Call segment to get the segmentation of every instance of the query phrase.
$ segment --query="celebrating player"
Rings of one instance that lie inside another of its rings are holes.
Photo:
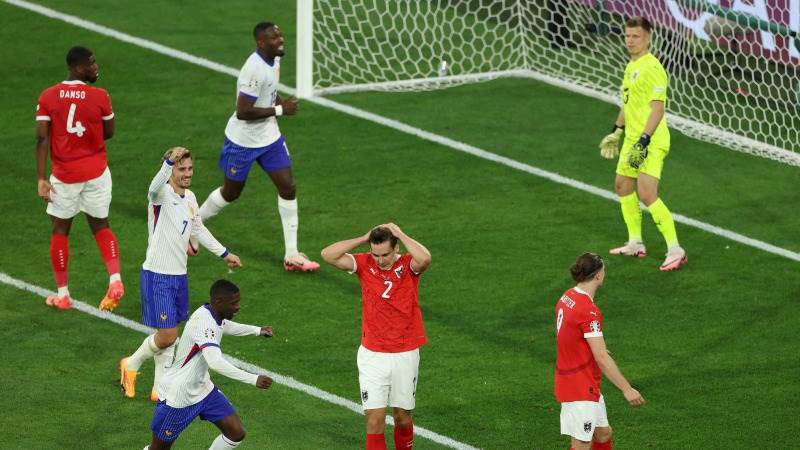
[[[211,450],[235,449],[245,437],[243,425],[233,406],[221,391],[210,381],[209,368],[232,379],[256,386],[261,389],[268,389],[274,380],[264,375],[256,375],[238,369],[223,358],[220,347],[223,335],[272,337],[273,331],[271,326],[260,327],[236,323],[231,320],[240,308],[240,292],[237,286],[226,280],[217,280],[210,289],[210,302],[197,309],[187,323],[173,362],[168,368],[159,387],[159,397],[151,424],[152,442],[145,450],[167,450],[196,417],[214,423],[222,433],[210,445]]]
[[[319,268],[319,264],[309,260],[305,254],[298,251],[297,240],[298,220],[298,207],[288,148],[278,128],[277,117],[296,115],[299,103],[293,98],[281,99],[277,92],[279,80],[280,59],[284,54],[284,39],[277,25],[266,21],[256,25],[253,31],[257,49],[246,61],[240,72],[237,83],[236,110],[229,120],[225,132],[225,138],[218,165],[224,174],[224,184],[210,194],[201,207],[200,213],[204,221],[216,215],[226,206],[238,198],[243,190],[252,165],[255,161],[268,174],[278,191],[278,209],[282,224],[285,244],[284,267],[287,271],[313,271]]]
[[[415,396],[419,363],[419,348],[427,342],[418,299],[418,288],[420,276],[431,264],[431,255],[424,246],[401,231],[397,225],[391,223],[375,227],[363,236],[335,243],[322,250],[322,257],[327,263],[358,276],[362,293],[362,336],[357,358],[361,396],[366,419],[366,450],[386,449],[384,434],[386,406],[392,407],[395,424],[394,437],[396,449],[411,449],[413,445],[413,432],[412,411],[415,406]],[[349,254],[351,250],[368,243],[370,251],[366,253]],[[398,239],[406,248],[408,253],[399,255]]]
[[[603,316],[594,302],[595,294],[604,281],[605,273],[603,261],[599,256],[591,253],[583,253],[570,268],[571,276],[578,284],[564,293],[555,306],[557,357],[554,379],[554,391],[557,401],[561,403],[561,433],[572,437],[571,450],[612,450],[611,429],[609,425],[603,396],[600,387],[602,373],[623,392],[625,399],[633,406],[642,406],[645,401],[638,391],[632,387],[620,371],[607,350],[603,336]]]
[[[50,256],[58,295],[47,297],[46,304],[59,309],[69,309],[72,303],[68,287],[68,237],[74,216],[83,211],[97,243],[109,276],[109,287],[100,304],[100,309],[111,311],[117,306],[124,293],[120,272],[119,248],[116,237],[109,227],[108,216],[112,193],[112,181],[107,162],[105,141],[114,135],[114,115],[107,90],[87,85],[97,81],[99,75],[97,62],[92,51],[76,45],[67,52],[66,61],[69,68],[68,79],[43,91],[38,100],[36,116],[38,195],[47,202],[47,214],[51,217],[52,229],[50,244]],[[52,174],[47,179],[46,170],[48,152],[52,162]]]
[[[622,105],[611,133],[602,140],[600,146],[602,156],[609,159],[619,156],[616,172],[615,189],[620,198],[621,210],[628,232],[628,240],[623,246],[609,250],[611,254],[644,258],[647,254],[643,243],[641,230],[642,214],[639,203],[640,199],[646,204],[657,227],[664,237],[668,248],[665,260],[660,267],[660,271],[671,271],[679,268],[688,261],[686,252],[679,244],[672,214],[657,193],[664,161],[670,149],[670,135],[664,115],[668,80],[667,74],[658,59],[649,52],[651,23],[643,17],[633,17],[626,22],[625,43],[631,58],[625,70],[622,86]],[[620,153],[618,146],[624,128],[625,138]]]
[[[193,174],[192,158],[189,149],[175,146],[163,155],[163,164],[149,186],[148,229],[149,234],[146,259],[142,267],[140,278],[142,320],[144,324],[156,328],[156,333],[147,337],[133,355],[120,361],[120,384],[124,396],[130,398],[135,397],[135,383],[141,364],[152,356],[155,362],[155,374],[151,400],[158,400],[156,388],[161,378],[164,367],[172,361],[177,335],[177,324],[186,320],[188,311],[187,245],[192,237],[217,256],[222,257],[229,267],[241,267],[240,259],[220,244],[203,224],[199,216],[196,198],[189,188]]]

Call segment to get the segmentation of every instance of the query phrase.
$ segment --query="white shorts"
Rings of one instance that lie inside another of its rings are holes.
[[[359,382],[363,409],[382,409],[388,406],[411,410],[415,409],[415,394],[418,377],[419,359],[419,349],[397,353],[374,352],[360,345],[357,355],[357,362],[359,373]]]
[[[609,425],[603,396],[601,395],[598,402],[588,401],[578,401],[561,403],[560,423],[561,423],[561,434],[570,436],[581,441],[587,442],[592,441],[594,431],[596,427],[608,427]]]
[[[73,217],[81,211],[94,218],[103,219],[108,217],[110,203],[112,196],[112,180],[110,171],[107,167],[99,177],[84,182],[74,183],[65,183],[50,175],[50,182],[53,188],[51,199],[47,206],[47,214],[63,219],[68,219]]]

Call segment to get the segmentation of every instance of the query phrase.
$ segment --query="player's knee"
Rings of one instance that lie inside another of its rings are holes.
[[[234,442],[242,442],[246,436],[246,432],[243,426],[239,425],[228,431],[224,433],[226,438]]]
[[[598,427],[596,428],[593,436],[593,440],[599,443],[604,443],[609,441],[612,437],[612,429],[609,425],[608,427]]]
[[[638,194],[639,194],[639,198],[647,207],[653,203],[657,200],[657,192],[653,190],[649,189],[644,189],[640,188]]]
[[[412,420],[411,411],[406,410],[399,408],[395,408],[393,411],[393,416],[395,425],[401,428],[409,428],[412,424]]]
[[[284,199],[288,200],[292,200],[296,198],[296,187],[294,183],[289,184],[284,186],[280,186],[278,189],[279,196]]]
[[[233,188],[228,186],[224,186],[220,191],[221,195],[226,202],[232,202],[238,199],[242,193],[243,187],[239,188]]]

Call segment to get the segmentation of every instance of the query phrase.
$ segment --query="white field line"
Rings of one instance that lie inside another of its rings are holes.
[[[225,354],[225,358],[234,365],[251,373],[268,376],[278,383],[325,401],[345,408],[359,414],[364,414],[361,405],[318,388],[301,382],[291,377],[276,373]],[[155,330],[137,322],[109,312],[101,311],[97,308],[84,302],[73,299],[73,309],[77,310],[102,319],[107,320],[121,326],[146,334],[152,334]],[[464,450],[478,450],[469,445],[431,431],[419,426],[415,422],[414,429],[414,434],[431,440],[442,445],[455,449]],[[7,285],[45,297],[56,294],[57,293],[12,277],[0,271],[0,282]],[[387,423],[393,426],[394,422],[392,416],[387,416]]]
[[[314,97],[305,100],[334,110],[397,130],[429,141],[537,176],[614,201],[619,201],[615,193],[551,172],[433,133],[360,109],[320,97]],[[239,70],[150,41],[127,34],[92,22],[45,7],[22,0],[3,0],[7,3],[110,37],[177,59],[215,71],[237,77]],[[767,252],[800,262],[800,253],[789,250],[713,225],[678,214],[672,213],[675,221],[728,239]],[[280,84],[280,90],[292,95],[296,89]]]

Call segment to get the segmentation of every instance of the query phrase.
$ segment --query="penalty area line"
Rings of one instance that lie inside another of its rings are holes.
[[[251,373],[268,376],[278,383],[316,398],[348,409],[363,416],[363,411],[361,405],[318,388],[301,382],[291,377],[277,373],[228,355],[223,355],[231,364]],[[126,328],[146,334],[154,333],[155,329],[146,326],[140,323],[110,312],[102,311],[95,307],[73,298],[73,309],[116,324]],[[462,450],[478,450],[477,448],[431,431],[414,423],[414,434],[453,449]],[[0,283],[43,297],[57,294],[54,292],[15,278],[3,272],[0,272]],[[387,415],[387,424],[394,426],[393,417]]]

